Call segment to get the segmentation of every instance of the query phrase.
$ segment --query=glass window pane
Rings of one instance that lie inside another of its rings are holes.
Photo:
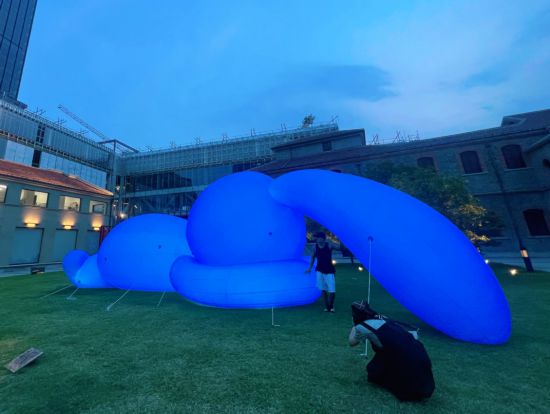
[[[465,151],[460,154],[460,156],[465,174],[470,174],[479,173],[483,171],[478,155],[476,151]]]
[[[90,206],[89,211],[90,213],[94,213],[105,214],[106,208],[106,203],[97,201],[90,201]]]
[[[31,190],[21,190],[20,203],[22,205],[42,207],[47,207],[48,193],[35,191]]]
[[[67,210],[80,211],[80,198],[71,197],[65,196],[61,196],[59,199],[59,209]]]
[[[507,169],[511,169],[526,168],[526,164],[524,159],[520,145],[514,144],[510,144],[512,145],[507,145],[501,148],[502,153],[504,158]]]
[[[417,159],[417,163],[418,167],[424,168],[428,168],[434,170],[435,170],[435,165],[434,158],[432,157],[422,157]]]
[[[550,229],[547,222],[545,218],[544,210],[540,209],[531,209],[523,211],[523,214],[531,236],[550,236]]]
[[[7,190],[7,185],[1,184],[0,185],[0,203],[4,203],[5,202],[5,198]]]

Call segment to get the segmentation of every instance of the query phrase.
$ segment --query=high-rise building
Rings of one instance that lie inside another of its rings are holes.
[[[17,100],[28,45],[37,2],[37,0],[0,0],[0,96],[8,100],[21,105]]]

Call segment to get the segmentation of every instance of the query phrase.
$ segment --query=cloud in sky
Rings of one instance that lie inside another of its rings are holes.
[[[503,115],[550,107],[550,27],[550,2],[534,0],[526,3],[493,1],[383,2],[351,0],[344,5],[311,1],[262,3],[246,1],[237,5],[226,1],[185,2],[166,0],[161,3],[98,0],[87,4],[54,0],[39,3],[20,95],[30,107],[43,106],[51,118],[57,119],[56,104],[63,103],[104,132],[138,146],[167,146],[171,140],[184,145],[199,136],[207,139],[220,137],[223,132],[234,134],[277,128],[283,123],[297,126],[305,114],[312,113],[325,122],[338,115],[341,128],[365,128],[368,134],[378,133],[388,139],[399,129],[428,137],[499,125]]]
[[[386,21],[361,33],[360,38],[369,37],[379,39],[374,43],[364,44],[357,48],[357,53],[363,54],[365,60],[374,62],[389,74],[395,94],[375,103],[360,99],[350,99],[348,107],[357,119],[363,119],[388,134],[396,129],[421,130],[424,137],[463,131],[497,125],[503,115],[548,107],[550,102],[549,74],[550,66],[550,53],[546,45],[550,44],[550,28],[543,27],[541,15],[549,16],[549,2],[532,2],[529,7],[519,3],[485,2],[476,3],[458,2],[446,7],[436,7],[434,3],[424,3],[410,13],[397,13]]]

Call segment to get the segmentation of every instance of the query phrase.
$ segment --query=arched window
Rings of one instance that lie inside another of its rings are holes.
[[[435,162],[433,157],[421,157],[417,159],[417,163],[418,167],[431,169],[435,171]]]
[[[526,164],[523,157],[521,146],[516,144],[512,144],[501,147],[501,150],[506,164],[506,168],[511,169],[525,168]]]
[[[465,151],[461,153],[460,152],[460,156],[463,168],[465,174],[470,174],[479,173],[483,171],[479,158],[477,151]]]
[[[523,210],[523,214],[530,233],[533,236],[550,236],[550,230],[546,221],[543,209],[529,209],[524,211]]]

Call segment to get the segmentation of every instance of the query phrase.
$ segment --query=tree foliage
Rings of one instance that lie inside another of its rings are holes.
[[[429,168],[425,168],[401,165],[395,165],[389,161],[378,165],[370,166],[362,172],[364,176],[402,191],[424,202],[444,215],[463,231],[476,247],[489,244],[495,244],[490,237],[499,234],[503,226],[501,220],[492,212],[487,211],[469,191],[463,178],[437,173]]]

